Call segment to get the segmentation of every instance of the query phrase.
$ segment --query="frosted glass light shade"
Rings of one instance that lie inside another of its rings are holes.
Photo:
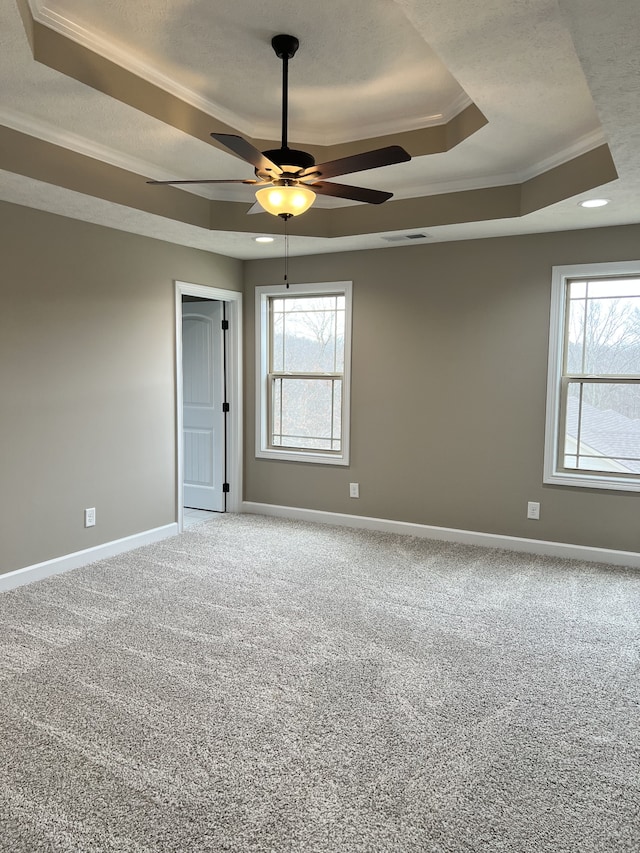
[[[309,209],[315,200],[315,193],[309,188],[298,185],[296,186],[272,186],[261,189],[256,192],[256,199],[265,211],[273,215],[286,217],[299,215]]]

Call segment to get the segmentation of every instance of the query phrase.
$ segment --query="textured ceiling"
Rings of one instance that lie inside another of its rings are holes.
[[[133,3],[120,1],[106,4],[101,0],[49,0],[41,7],[59,22],[64,19],[119,51],[182,89],[197,96],[213,115],[237,128],[243,134],[275,139],[280,131],[279,62],[271,51],[270,38],[277,31],[296,33],[303,45],[299,58],[292,65],[291,111],[301,143],[327,144],[386,132],[423,126],[428,121],[438,121],[463,105],[464,92],[394,1],[372,2],[368,0],[324,0],[312,9],[304,2],[266,4],[248,0],[213,4],[209,2]],[[384,98],[384,112],[378,107],[376,98]]]
[[[242,258],[282,254],[281,223],[269,215],[244,216],[254,199],[249,186],[199,186],[190,191],[145,185],[145,178],[251,178],[253,169],[214,144],[208,132],[220,129],[245,135],[261,149],[279,146],[281,66],[269,43],[276,32],[295,33],[302,45],[290,65],[290,140],[325,158],[398,141],[412,154],[412,162],[346,177],[339,181],[391,191],[395,199],[376,208],[321,198],[312,211],[292,223],[292,254],[402,245],[385,237],[421,232],[435,241],[638,222],[640,70],[635,38],[640,29],[638,0],[621,0],[610,6],[591,0],[373,0],[310,2],[306,0],[167,0],[130,3],[95,0],[0,0],[2,90],[0,97],[0,193],[2,199]],[[585,212],[576,202],[594,194],[612,199],[609,207]],[[258,246],[252,237],[265,232],[277,235],[273,246]]]

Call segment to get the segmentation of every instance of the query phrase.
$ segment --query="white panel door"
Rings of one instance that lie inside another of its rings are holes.
[[[222,319],[222,303],[217,301],[183,302],[182,309],[183,419],[184,460],[184,506],[199,509],[224,511],[225,502],[223,488],[225,469],[225,444],[223,402],[224,386],[224,371]]]

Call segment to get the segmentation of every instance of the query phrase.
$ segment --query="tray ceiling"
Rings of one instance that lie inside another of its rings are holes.
[[[640,99],[637,55],[632,34],[640,29],[635,0],[624,0],[606,9],[594,0],[534,0],[525,4],[511,0],[421,0],[328,0],[324,3],[241,0],[104,3],[97,0],[1,0],[3,92],[0,96],[0,198],[237,257],[280,255],[282,239],[265,248],[251,238],[264,233],[282,234],[282,222],[268,215],[245,216],[254,199],[250,187],[239,185],[185,189],[146,186],[146,178],[251,178],[251,168],[212,142],[210,131],[238,132],[263,149],[279,146],[281,67],[269,44],[275,32],[293,32],[302,43],[290,66],[290,140],[324,160],[389,143],[403,144],[414,158],[410,163],[350,176],[347,182],[392,191],[395,199],[375,208],[324,198],[292,225],[291,254],[402,245],[384,238],[420,232],[434,241],[637,222],[640,179],[635,159],[639,132],[633,119]],[[576,202],[590,195],[605,195],[613,203],[599,211],[583,211]]]

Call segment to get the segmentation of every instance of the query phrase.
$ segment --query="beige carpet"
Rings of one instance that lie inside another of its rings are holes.
[[[173,539],[0,595],[0,850],[15,853],[202,853],[208,851],[327,853],[498,853],[637,853],[640,849],[640,572],[261,517],[225,515]]]

